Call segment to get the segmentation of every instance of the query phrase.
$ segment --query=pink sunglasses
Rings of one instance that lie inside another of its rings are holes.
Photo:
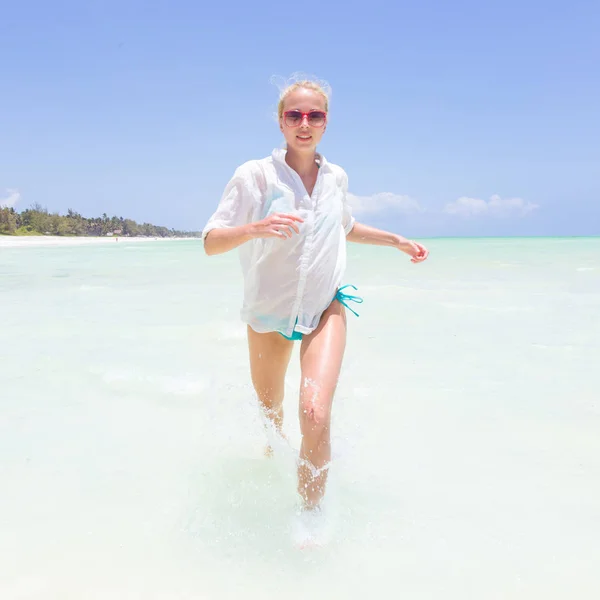
[[[327,112],[316,110],[305,113],[298,110],[291,110],[284,112],[284,123],[289,127],[296,127],[300,126],[306,116],[308,125],[312,127],[322,127],[325,125],[327,118]]]

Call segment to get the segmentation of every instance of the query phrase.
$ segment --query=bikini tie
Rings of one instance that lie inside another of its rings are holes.
[[[354,288],[352,289],[357,290],[356,286],[350,284],[340,287],[334,297],[349,310],[359,318],[359,314],[346,303],[350,301],[359,304],[363,303],[363,298],[353,295],[344,293],[342,290],[349,287]]]

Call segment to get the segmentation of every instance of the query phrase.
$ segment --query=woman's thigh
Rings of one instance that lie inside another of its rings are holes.
[[[264,333],[257,333],[248,325],[248,340],[252,381],[256,392],[260,400],[269,403],[282,401],[284,390],[285,376],[293,348],[293,342],[288,340],[276,332]]]
[[[312,421],[316,424],[328,425],[331,413],[331,407],[340,372],[346,343],[346,319],[345,308],[335,299],[322,316],[316,330],[304,337],[300,351],[301,365],[300,402],[300,415],[301,419]]]

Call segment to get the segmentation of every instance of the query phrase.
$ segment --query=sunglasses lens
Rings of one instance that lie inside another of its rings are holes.
[[[289,127],[297,127],[303,122],[303,115],[300,111],[292,110],[286,112],[284,115],[285,124]],[[312,111],[307,116],[308,125],[314,127],[320,127],[324,126],[326,119],[326,113],[322,111]]]
[[[300,125],[302,119],[302,115],[300,111],[288,111],[285,116],[285,121],[286,125],[290,127],[294,127]]]
[[[320,127],[324,125],[325,120],[326,116],[324,112],[318,111],[314,111],[309,114],[308,118],[308,122],[310,126],[316,127]]]

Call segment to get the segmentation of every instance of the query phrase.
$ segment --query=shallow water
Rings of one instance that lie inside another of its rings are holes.
[[[419,266],[388,249],[351,245],[347,278],[365,299],[358,319],[349,314],[349,342],[333,413],[333,462],[326,510],[332,538],[324,548],[300,552],[291,541],[296,505],[294,461],[300,438],[297,420],[298,348],[287,379],[286,427],[291,447],[280,446],[274,460],[263,459],[264,433],[250,385],[244,327],[238,319],[242,284],[235,255],[205,258],[197,241],[70,247],[0,248],[0,593],[1,599],[171,598],[362,597],[451,598],[596,598],[600,592],[600,294],[600,239],[532,239],[428,240],[432,257]]]

